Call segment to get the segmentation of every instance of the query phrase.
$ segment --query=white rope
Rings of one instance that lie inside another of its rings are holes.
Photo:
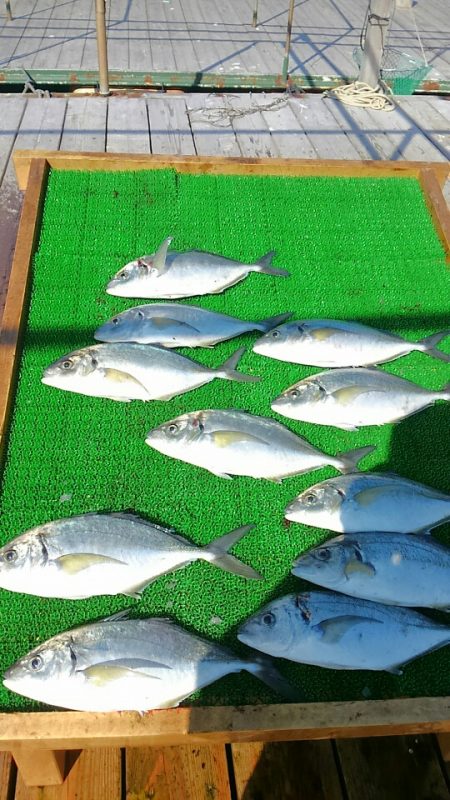
[[[349,84],[337,87],[326,92],[324,96],[330,96],[334,97],[344,104],[359,107],[366,107],[374,110],[391,111],[395,108],[395,104],[392,98],[385,93],[382,86],[374,88],[367,84],[359,81],[355,81]]]
[[[423,61],[424,61],[425,66],[428,66],[428,62],[423,45],[420,35],[413,6],[412,7],[412,4],[410,9],[413,20],[418,41],[421,49]]]

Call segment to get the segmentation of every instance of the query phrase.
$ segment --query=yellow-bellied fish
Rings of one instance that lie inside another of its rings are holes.
[[[294,575],[317,585],[355,597],[398,606],[421,607],[450,610],[450,549],[428,536],[412,536],[406,533],[365,532],[358,534],[343,534],[313,548],[296,559],[291,570]]]
[[[123,594],[138,598],[143,590],[158,577],[181,568],[197,560],[204,560],[226,571],[248,578],[262,578],[257,572],[226,552],[255,526],[251,525],[244,526],[214,540],[205,547],[198,547],[173,531],[130,514],[113,513],[109,514],[92,513],[46,523],[22,534],[0,548],[0,588],[45,597],[77,599],[100,595]]]
[[[267,333],[256,342],[253,348],[254,352],[282,361],[320,367],[347,367],[368,366],[387,362],[414,351],[419,351],[450,363],[450,355],[437,349],[437,345],[446,337],[450,335],[450,329],[430,335],[416,342],[410,342],[401,337],[360,323],[341,320],[319,319],[309,319],[290,322],[283,324]]]
[[[47,704],[68,709],[99,712],[129,710],[144,711],[152,709],[176,707],[194,692],[227,675],[245,670],[266,683],[274,690],[293,698],[295,694],[290,685],[276,669],[270,660],[255,653],[248,656],[239,656],[218,644],[189,633],[169,620],[156,618],[127,619],[125,611],[113,617],[79,627],[57,635],[35,648],[6,671],[3,681],[6,688],[25,696]]]
[[[366,531],[392,531],[408,533],[428,532],[432,528],[450,520],[450,496],[427,486],[392,473],[376,473],[366,472],[335,477],[316,484],[305,490],[289,504],[285,511],[286,518],[294,522],[343,533],[356,533]]]
[[[156,253],[139,258],[125,265],[108,284],[106,290],[111,295],[133,298],[162,299],[171,299],[219,293],[241,281],[251,272],[258,272],[274,276],[289,277],[289,271],[271,265],[276,252],[271,251],[254,263],[247,264],[219,255],[197,250],[181,252],[167,250],[173,238],[169,237],[161,245]]]
[[[123,311],[97,329],[94,335],[95,339],[106,342],[135,342],[143,344],[158,344],[168,348],[179,347],[210,347],[218,343],[252,331],[267,331],[290,317],[290,313],[269,317],[258,322],[246,321],[210,310],[179,303],[155,303],[140,306]]]
[[[386,671],[401,675],[399,667],[420,656],[450,643],[450,626],[440,624],[413,610],[367,601],[329,592],[312,591],[307,593],[288,595],[272,601],[239,628],[238,640],[265,653],[293,661],[335,669]]]
[[[261,380],[256,376],[243,374],[236,371],[236,367],[246,348],[240,348],[218,368],[211,368],[173,351],[162,347],[129,343],[100,344],[78,350],[60,358],[45,370],[42,380],[45,384],[76,393],[126,402],[135,399],[146,401],[153,400],[167,400],[204,385],[217,378],[243,382],[253,382]]]
[[[229,478],[233,475],[243,475],[280,482],[284,478],[321,468],[329,464],[342,472],[350,472],[356,470],[359,460],[374,450],[372,445],[331,456],[322,452],[275,420],[250,414],[242,411],[231,410],[203,410],[182,415],[161,425],[148,433],[146,441],[151,447],[164,454],[204,468],[220,477]]]
[[[350,369],[337,369],[319,373],[306,378],[287,389],[273,401],[270,408],[286,417],[318,424],[338,427],[347,430],[356,430],[361,426],[379,425],[397,422],[430,406],[439,400],[450,401],[450,383],[438,391],[432,391],[392,374],[373,368],[352,368]]]

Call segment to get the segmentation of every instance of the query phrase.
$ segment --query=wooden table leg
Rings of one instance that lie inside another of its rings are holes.
[[[65,774],[66,751],[62,750],[29,749],[23,748],[12,751],[13,758],[21,775],[24,782],[27,786],[41,786],[62,784],[64,782]]]

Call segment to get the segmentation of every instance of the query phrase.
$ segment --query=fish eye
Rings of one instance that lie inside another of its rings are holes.
[[[112,323],[113,325],[117,325],[119,323],[119,319],[117,317],[112,319]]]
[[[40,670],[42,668],[43,664],[43,660],[41,656],[37,655],[32,658],[30,662],[30,666],[31,670],[36,671]]]
[[[117,277],[121,279],[124,279],[128,277],[128,270],[127,270],[124,269],[119,272]]]
[[[307,325],[298,325],[297,328],[298,332],[303,333],[306,327],[306,326]]]
[[[11,549],[7,551],[6,552],[4,558],[8,563],[12,563],[16,561],[18,555],[16,550],[15,549]]]
[[[315,493],[311,492],[309,492],[304,498],[305,502],[311,505],[315,503],[317,498]]]
[[[144,317],[144,313],[142,311],[138,311],[137,313],[137,317],[140,319],[143,319]]]
[[[175,434],[178,432],[179,428],[178,424],[174,423],[170,423],[172,424],[168,425],[167,430],[170,434]]]
[[[275,624],[276,620],[275,614],[271,612],[267,612],[262,618],[262,621],[264,625],[269,626],[271,626]]]
[[[293,398],[295,398],[299,397],[300,393],[298,389],[294,389],[290,392],[290,396]]]
[[[62,362],[62,368],[65,370],[70,370],[73,365],[73,364],[72,360],[69,360],[69,359]]]
[[[329,561],[331,557],[331,553],[330,549],[325,547],[318,550],[316,554],[316,558],[322,561]]]
[[[280,336],[280,332],[276,329],[272,331],[272,337],[275,338],[276,338]]]

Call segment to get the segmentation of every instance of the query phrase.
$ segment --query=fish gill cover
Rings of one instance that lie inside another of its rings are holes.
[[[355,179],[178,175],[169,170],[135,172],[50,172],[40,240],[33,266],[31,300],[0,496],[1,544],[31,527],[53,519],[87,512],[130,510],[175,529],[200,546],[250,521],[258,524],[234,549],[235,554],[264,575],[265,582],[247,581],[200,562],[158,580],[146,590],[140,603],[121,596],[77,601],[48,600],[0,591],[0,673],[42,640],[76,625],[131,606],[133,615],[168,615],[201,635],[216,639],[244,654],[247,650],[235,640],[236,627],[270,598],[308,586],[289,574],[294,557],[325,538],[326,532],[282,521],[286,503],[309,485],[337,473],[331,468],[285,480],[282,485],[242,477],[227,481],[151,450],[144,442],[148,430],[184,412],[201,409],[234,407],[278,419],[329,454],[374,443],[378,449],[364,461],[361,468],[393,471],[447,491],[449,407],[441,403],[395,426],[364,428],[355,433],[284,420],[270,410],[270,401],[288,386],[316,370],[280,362],[250,352],[258,333],[246,335],[208,350],[181,351],[211,366],[223,362],[240,344],[249,347],[241,362],[241,371],[262,376],[260,384],[215,382],[171,401],[125,404],[68,393],[41,384],[43,368],[65,353],[93,343],[93,330],[116,313],[141,302],[106,295],[104,287],[117,270],[132,258],[153,252],[166,236],[174,235],[174,249],[200,248],[248,262],[275,248],[275,264],[292,272],[290,280],[255,273],[222,294],[184,301],[228,314],[254,320],[291,310],[296,318],[343,318],[384,328],[415,340],[448,326],[444,305],[449,296],[450,274],[417,181],[413,179]],[[450,647],[408,665],[402,677],[367,672],[343,673],[279,661],[280,670],[312,701],[450,694]],[[243,674],[226,678],[196,695],[191,704],[272,702],[277,698],[253,677]],[[434,390],[448,381],[448,365],[414,352],[382,368]],[[0,687],[0,710],[27,710],[40,706]],[[448,525],[433,532],[440,541],[450,543]]]

